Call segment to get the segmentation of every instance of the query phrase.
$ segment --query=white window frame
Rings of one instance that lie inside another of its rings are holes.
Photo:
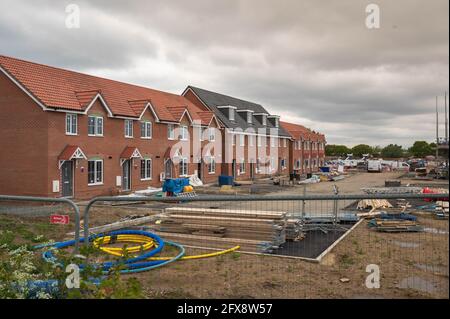
[[[168,124],[167,128],[168,140],[175,140],[175,128],[174,124]]]
[[[248,142],[250,147],[253,147],[254,145],[254,136],[252,135],[248,135]]]
[[[141,121],[140,124],[140,129],[141,139],[152,139],[153,132],[153,125],[151,121]],[[143,128],[143,124],[144,126],[144,131]],[[145,132],[144,133],[144,134],[141,133]]]
[[[275,161],[274,157],[271,157],[270,160],[270,166],[271,172],[275,170]]]
[[[215,129],[214,127],[210,127],[209,129],[208,127],[208,138],[210,142],[214,142],[216,139]]]
[[[143,181],[147,181],[152,180],[153,173],[152,175],[153,168],[153,164],[152,159],[148,159],[143,158],[145,159],[141,159],[140,176],[140,180]],[[144,179],[142,176],[142,163],[144,163]],[[150,170],[148,170],[147,163],[148,162],[150,162]]]
[[[283,147],[286,148],[287,146],[287,140],[285,137],[283,140]]]
[[[234,146],[236,145],[236,134],[231,134],[231,138],[232,142],[231,140],[232,146]]]
[[[270,144],[273,149],[276,145],[275,144],[275,138],[274,137],[270,137]]]
[[[126,119],[124,120],[125,138],[133,138],[133,120]]]
[[[240,146],[243,147],[245,146],[245,136],[244,134],[240,134],[239,137]]]
[[[265,126],[267,125],[267,116],[266,115],[262,115],[262,125]]]
[[[245,174],[246,172],[246,165],[245,158],[241,158],[241,160],[239,164],[239,169],[241,174]]]
[[[282,170],[285,170],[287,167],[286,162],[287,164],[286,158],[282,158],[281,161],[281,166]]]
[[[247,114],[247,122],[248,124],[252,124],[253,123],[252,116],[253,118],[253,114],[250,112],[245,113]]]
[[[189,171],[188,164],[188,158],[186,157],[181,157],[179,163],[179,171],[180,177],[184,177],[188,176],[188,169]]]
[[[259,135],[257,137],[257,147],[262,147],[262,137],[263,136]]]
[[[209,158],[208,169],[208,174],[215,174],[216,167],[216,163],[215,158],[214,156],[210,156]]]
[[[235,109],[233,108],[229,108],[229,120],[231,121],[235,121],[236,113]]]
[[[104,165],[103,160],[88,160],[88,168],[87,166],[88,174],[88,186],[90,186],[103,185],[104,177]],[[93,183],[89,183],[89,162],[94,162],[94,178],[95,182]],[[97,163],[100,162],[101,164],[101,181],[97,181],[97,172],[98,174],[97,167]]]
[[[77,114],[73,113],[66,113],[66,135],[78,135],[78,121]],[[75,119],[75,123],[73,123],[73,119]],[[75,128],[74,132],[73,129],[73,128]]]
[[[188,126],[184,125],[180,126],[180,134],[179,139],[183,141],[187,141],[188,139],[188,134],[189,136],[188,130]]]
[[[90,115],[88,117],[88,136],[101,137],[105,136],[104,135],[104,120],[102,116]],[[90,135],[89,130],[89,120],[90,118],[94,118],[94,134],[91,133]],[[101,125],[99,125],[99,124],[99,119],[101,123]],[[101,133],[100,131],[101,129]]]

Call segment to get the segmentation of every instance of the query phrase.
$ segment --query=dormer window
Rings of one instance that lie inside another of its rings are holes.
[[[248,124],[252,124],[252,113],[251,112],[247,112],[247,122]]]
[[[270,122],[274,127],[279,128],[279,118],[281,118],[277,115],[272,115],[268,116]]]
[[[218,109],[231,121],[235,121],[235,117],[236,109],[238,109],[234,106],[228,105],[224,105],[226,106],[217,106]]]
[[[268,116],[264,115],[262,117],[262,125],[265,126],[267,125],[267,117]]]
[[[235,121],[235,110],[231,108],[229,110],[229,120],[231,121]]]

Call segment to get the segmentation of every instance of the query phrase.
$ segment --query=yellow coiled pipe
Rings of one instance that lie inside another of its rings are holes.
[[[110,236],[106,236],[97,238],[93,241],[93,245],[101,250],[106,253],[116,256],[123,257],[125,251],[127,254],[138,253],[147,250],[155,246],[155,242],[150,238],[146,236],[138,235],[119,235],[114,237]],[[240,248],[240,246],[236,246],[229,249],[224,250],[215,252],[198,255],[186,256],[182,257],[181,260],[199,259],[213,257],[221,255],[235,251]],[[118,242],[137,243],[141,244],[139,245],[127,247],[109,247],[101,246]],[[169,260],[174,257],[152,257],[146,260]]]

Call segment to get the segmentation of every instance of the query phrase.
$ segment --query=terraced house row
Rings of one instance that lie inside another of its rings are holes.
[[[0,194],[87,198],[102,195],[123,194],[152,187],[160,187],[164,179],[196,174],[205,184],[217,182],[219,175],[232,175],[238,180],[259,178],[282,174],[287,175],[295,170],[300,173],[313,172],[323,165],[325,137],[300,125],[281,122],[279,116],[270,114],[261,105],[190,86],[180,95],[160,91],[0,55]]]

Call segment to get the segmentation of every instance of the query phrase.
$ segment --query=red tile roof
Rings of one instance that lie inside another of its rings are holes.
[[[99,93],[110,109],[114,116],[139,117],[147,103],[150,102],[159,119],[163,121],[177,122],[180,120],[168,109],[172,107],[178,108],[185,107],[189,109],[191,117],[200,119],[198,115],[192,113],[203,111],[182,96],[135,85],[125,83],[40,64],[0,55],[0,66],[40,102],[49,109],[62,109],[78,111],[84,111],[98,93]]]
[[[286,122],[280,121],[281,126],[295,139],[299,139],[315,141],[321,141],[325,142],[325,135],[315,132],[307,128],[302,125]]]

